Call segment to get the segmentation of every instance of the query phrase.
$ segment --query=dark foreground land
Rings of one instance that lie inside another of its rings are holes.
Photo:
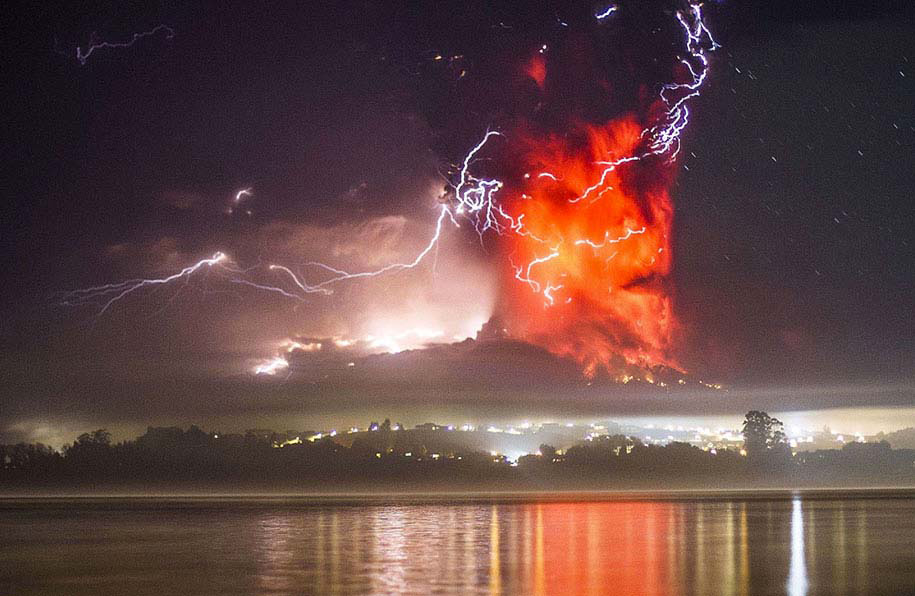
[[[915,491],[852,491],[691,493],[636,495],[630,493],[389,496],[372,497],[0,498],[0,593],[25,595],[190,594],[605,594],[726,595],[906,594],[915,583]]]
[[[192,427],[189,431],[169,428],[167,433],[151,431],[135,440],[113,445],[104,431],[86,434],[61,453],[40,445],[0,445],[0,494],[159,493],[299,493],[439,491],[553,491],[778,488],[875,487],[915,487],[915,450],[893,449],[886,443],[851,443],[840,449],[792,454],[786,447],[708,452],[681,442],[652,447],[625,436],[603,436],[584,441],[561,452],[542,444],[540,453],[509,462],[504,456],[458,449],[442,441],[449,433],[421,435],[392,431],[365,433],[367,438],[345,445],[330,438],[284,445],[254,436],[219,437]]]

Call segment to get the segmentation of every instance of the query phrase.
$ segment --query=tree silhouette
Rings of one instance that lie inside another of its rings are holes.
[[[540,454],[520,456],[515,466],[505,458],[477,448],[479,437],[425,428],[394,431],[389,422],[376,425],[392,431],[348,433],[313,441],[278,443],[277,437],[290,435],[262,431],[243,434],[208,433],[198,428],[152,427],[140,438],[115,444],[104,428],[81,435],[60,453],[44,445],[0,445],[0,490],[63,487],[76,490],[120,489],[212,487],[217,490],[249,489],[303,490],[447,489],[482,488],[488,490],[567,489],[728,487],[733,486],[915,486],[915,450],[893,450],[888,443],[852,443],[840,448],[790,454],[781,422],[762,411],[748,412],[743,427],[746,449],[753,457],[742,457],[735,449],[704,449],[676,441],[665,445],[646,445],[631,436],[616,435],[592,437],[565,448],[560,456],[549,442],[540,445]]]
[[[100,429],[87,433],[83,433],[78,437],[74,446],[91,447],[105,447],[110,446],[111,440],[111,433],[104,429]]]
[[[769,416],[766,412],[753,410],[747,413],[743,425],[744,447],[749,456],[756,456],[765,455],[773,451],[784,451],[787,446],[783,423],[774,417]]]

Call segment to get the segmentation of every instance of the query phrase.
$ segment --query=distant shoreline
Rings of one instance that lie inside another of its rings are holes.
[[[145,501],[150,503],[219,504],[268,504],[335,506],[385,504],[472,504],[477,503],[512,504],[570,502],[682,501],[704,501],[727,500],[750,501],[785,501],[800,497],[807,500],[863,499],[915,499],[915,487],[786,488],[695,490],[690,489],[583,491],[398,491],[370,493],[363,492],[295,493],[224,493],[220,492],[135,494],[129,493],[78,493],[60,494],[12,493],[0,494],[0,508],[30,503],[49,504],[72,502],[89,503],[93,502],[138,504]]]

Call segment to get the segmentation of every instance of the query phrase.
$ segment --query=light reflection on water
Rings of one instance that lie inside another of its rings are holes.
[[[808,585],[804,545],[804,524],[802,515],[802,503],[800,498],[794,498],[792,502],[791,531],[791,553],[789,573],[787,584],[788,596],[806,596]]]
[[[272,594],[589,594],[831,594],[902,593],[915,586],[915,499],[806,499],[797,495],[792,499],[502,503],[442,503],[327,505],[292,501],[196,502],[147,501],[118,504],[74,501],[15,506],[0,501],[0,593],[61,594],[267,593]]]

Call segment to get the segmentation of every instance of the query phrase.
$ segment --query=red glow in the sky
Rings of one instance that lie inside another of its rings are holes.
[[[528,62],[525,66],[524,71],[529,77],[535,81],[538,87],[542,90],[544,89],[546,77],[546,63],[542,54],[535,54]]]
[[[577,359],[589,376],[601,369],[620,375],[635,368],[645,370],[660,366],[678,368],[672,352],[676,324],[669,285],[664,281],[672,266],[671,233],[673,210],[667,188],[672,178],[672,164],[663,158],[653,157],[620,165],[606,173],[607,166],[600,163],[638,154],[644,127],[630,114],[603,125],[582,124],[565,134],[543,137],[528,132],[513,153],[522,157],[524,172],[510,204],[511,216],[523,217],[524,233],[505,235],[506,249],[511,263],[503,313],[513,335],[542,346],[556,354]]]

